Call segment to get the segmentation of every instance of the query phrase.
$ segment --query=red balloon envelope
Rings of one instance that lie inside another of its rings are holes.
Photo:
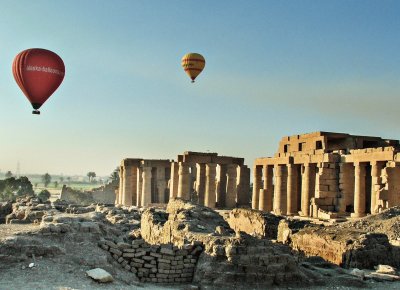
[[[56,53],[44,49],[35,48],[22,51],[14,59],[12,68],[14,77],[18,85],[28,99],[31,103],[34,109],[33,114],[41,114],[38,110],[60,85],[63,80],[65,73],[65,67],[61,58]]]

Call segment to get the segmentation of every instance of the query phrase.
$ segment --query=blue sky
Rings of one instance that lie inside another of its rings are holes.
[[[174,158],[184,151],[209,151],[246,158],[246,163],[251,166],[256,157],[270,156],[275,152],[281,136],[317,131],[334,131],[399,139],[400,76],[400,1],[121,1],[3,1],[0,11],[0,171],[15,170],[19,160],[22,173],[84,174],[93,170],[99,175],[108,175],[125,157]],[[40,116],[32,115],[30,105],[13,79],[11,67],[14,56],[21,51],[33,47],[47,48],[63,57],[67,74],[60,87],[42,107]],[[206,68],[193,85],[180,66],[180,59],[186,52],[200,52],[206,59]]]

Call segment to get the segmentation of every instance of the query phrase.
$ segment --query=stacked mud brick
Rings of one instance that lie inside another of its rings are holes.
[[[141,282],[166,283],[171,283],[192,282],[194,270],[199,256],[203,250],[202,246],[195,244],[193,245],[187,244],[180,248],[170,245],[149,245],[142,239],[132,240],[132,244],[124,243],[115,243],[111,241],[105,240],[99,242],[99,246],[103,249],[109,251],[112,256],[123,268],[136,274]]]

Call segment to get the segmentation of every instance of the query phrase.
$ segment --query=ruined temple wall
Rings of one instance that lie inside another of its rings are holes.
[[[314,132],[314,133],[284,137],[279,144],[278,152],[272,157],[256,158],[254,167],[253,180],[252,208],[267,211],[273,210],[276,214],[296,214],[297,210],[296,203],[301,199],[301,206],[300,215],[318,218],[331,218],[336,217],[338,213],[344,215],[351,214],[352,217],[361,217],[370,213],[375,213],[390,206],[400,205],[400,171],[395,165],[400,162],[398,140],[385,140],[378,137],[356,136],[340,133]],[[297,165],[301,167],[301,175],[294,169]],[[272,172],[274,176],[273,182],[268,179]]]
[[[186,152],[182,155],[178,155],[178,162],[165,160],[125,159],[121,162],[120,171],[120,184],[116,201],[117,204],[128,205],[147,206],[152,203],[166,203],[168,199],[178,197],[188,201],[193,201],[214,208],[233,208],[237,206],[248,206],[250,199],[250,171],[248,167],[243,164],[244,160],[243,158],[224,156],[218,156],[214,153]]]

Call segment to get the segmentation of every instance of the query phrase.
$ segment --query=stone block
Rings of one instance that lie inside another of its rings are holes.
[[[170,264],[163,263],[159,263],[158,266],[159,269],[162,269],[169,270],[171,266],[170,265]]]
[[[124,253],[121,255],[125,258],[131,258],[135,257],[135,253]]]
[[[146,252],[145,251],[141,251],[136,253],[135,252],[135,257],[140,257],[146,255]]]
[[[121,250],[125,253],[135,253],[136,251],[136,249],[128,248]]]
[[[110,248],[109,251],[114,254],[118,256],[121,256],[122,255],[122,251],[121,251],[116,248]]]
[[[160,252],[162,254],[170,255],[172,256],[174,255],[174,251],[171,249],[165,247],[161,247]]]
[[[142,256],[142,259],[146,261],[150,261],[156,259],[154,257],[145,255],[146,256]]]
[[[139,246],[143,244],[144,244],[145,241],[142,239],[137,239],[132,241],[132,245],[136,245]]]
[[[151,252],[150,255],[151,256],[156,258],[160,258],[163,256],[160,254]]]
[[[136,258],[132,258],[131,261],[137,263],[141,263],[142,265],[145,261],[142,259]]]
[[[132,262],[129,264],[133,267],[137,268],[141,268],[143,264],[134,262]]]
[[[130,263],[126,260],[123,260],[121,264],[123,267],[124,267]]]
[[[118,248],[121,250],[131,248],[131,245],[123,242],[118,242],[120,243],[117,243]]]
[[[116,243],[115,245],[115,243],[111,241],[105,240],[104,243],[105,244],[111,248],[113,248],[117,249],[118,247]]]

